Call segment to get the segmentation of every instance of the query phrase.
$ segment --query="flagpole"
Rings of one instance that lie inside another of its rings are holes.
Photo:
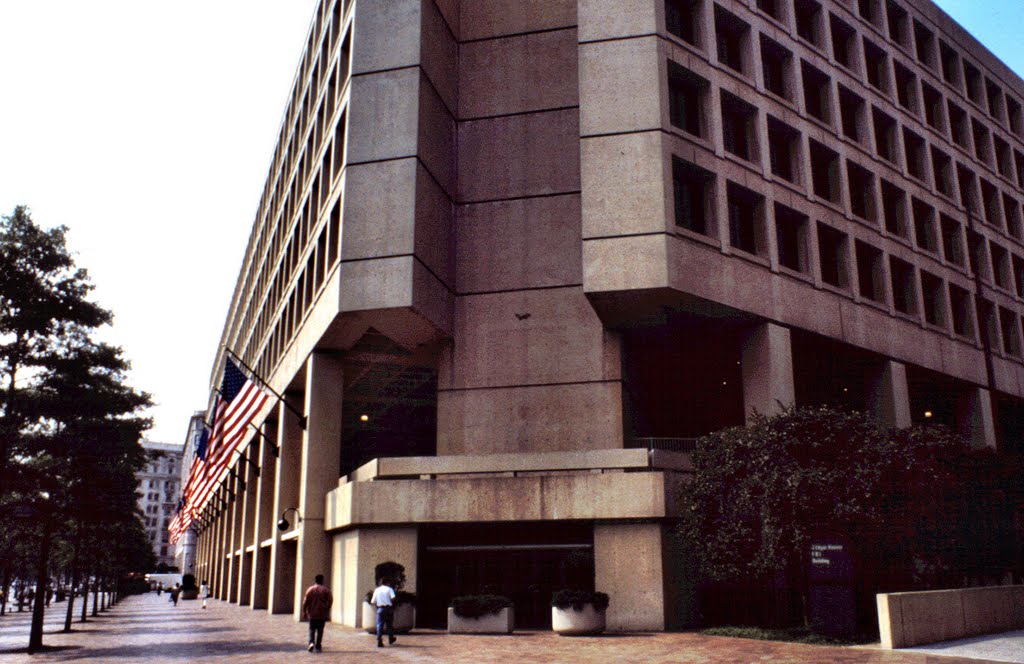
[[[263,379],[240,357],[225,345],[222,348],[268,390],[294,414],[299,418],[299,426],[305,431],[307,422],[307,417],[291,404],[279,393],[275,390]]]
[[[277,443],[264,433],[261,428],[254,425],[251,420],[248,424],[255,430],[258,435],[271,445],[273,446],[273,453],[275,457],[279,457],[279,449]]]

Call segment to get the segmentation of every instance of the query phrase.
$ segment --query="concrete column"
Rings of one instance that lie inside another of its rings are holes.
[[[232,494],[230,523],[229,552],[229,571],[227,600],[233,603],[238,602],[238,593],[241,562],[242,558],[237,551],[244,545],[242,541],[244,492],[242,488],[244,483],[239,474],[245,472],[240,467],[241,463],[237,461],[234,465],[235,473],[234,479],[229,475],[229,482],[232,487]]]
[[[276,526],[276,521],[287,507],[298,508],[299,471],[302,445],[302,431],[297,417],[281,403],[278,409],[278,427],[277,436],[279,455],[276,465],[272,518],[274,538],[271,549],[269,602],[268,609],[269,613],[292,613],[294,609],[295,583],[295,541],[284,542]],[[297,399],[292,395],[285,394],[285,398],[295,407]],[[293,526],[298,523],[293,511],[288,517]]]
[[[789,329],[772,323],[763,323],[752,330],[743,343],[741,360],[744,404],[747,422],[756,413],[763,415],[775,415],[795,403],[791,339]]]
[[[238,468],[239,473],[245,477],[245,489],[242,495],[242,517],[240,570],[238,588],[238,604],[243,607],[251,603],[253,566],[255,530],[257,477],[253,450],[257,448],[258,444],[246,448],[245,452],[250,462],[245,461],[240,457]]]
[[[903,363],[885,359],[877,368],[876,372],[868,378],[868,404],[871,414],[878,422],[887,427],[904,428],[911,426],[911,413],[906,368]]]
[[[260,468],[260,474],[256,482],[256,488],[253,539],[256,547],[253,558],[253,581],[251,585],[250,605],[252,609],[266,609],[269,605],[270,559],[270,547],[263,548],[262,542],[274,536],[274,486],[276,478],[276,458],[274,454],[274,447],[266,438],[276,439],[276,424],[268,421],[263,426],[264,437],[260,438],[258,463]]]
[[[972,449],[990,448],[996,449],[995,425],[989,389],[978,387],[971,387],[958,400],[956,418],[959,431],[969,440]]]
[[[332,567],[330,575],[330,586],[335,599],[331,617],[332,622],[362,629],[362,602],[367,591],[372,590],[375,584],[374,569],[377,564],[391,560],[405,566],[406,580],[405,590],[415,593],[417,581],[418,530],[414,527],[398,528],[379,528],[350,530],[332,537]]]
[[[595,588],[610,595],[612,599],[606,613],[607,627],[610,631],[662,631],[665,627],[665,589],[663,575],[661,525],[656,523],[595,525],[594,532]]]
[[[299,532],[295,584],[295,619],[300,619],[301,594],[317,574],[324,574],[326,584],[331,585],[331,542],[324,530],[325,494],[337,486],[340,470],[340,457],[342,422],[342,362],[339,356],[312,352],[306,363],[305,413],[307,422],[302,437],[299,490],[299,510],[303,518]]]
[[[218,487],[210,501],[210,506],[218,512],[213,525],[214,533],[211,551],[212,574],[211,587],[214,596],[219,599],[224,599],[221,584],[224,567],[223,541],[224,537],[224,513],[221,505],[222,489]]]

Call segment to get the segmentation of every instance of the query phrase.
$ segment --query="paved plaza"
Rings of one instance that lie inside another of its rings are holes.
[[[204,611],[199,601],[181,602],[176,608],[163,597],[152,594],[131,597],[85,624],[75,622],[73,634],[61,634],[65,604],[54,604],[48,613],[45,640],[48,650],[32,656],[24,654],[30,617],[29,612],[11,614],[0,619],[0,662],[14,664],[33,662],[77,662],[131,664],[149,664],[227,661],[254,663],[343,662],[475,662],[508,664],[512,662],[675,662],[686,663],[725,662],[884,664],[956,664],[1014,660],[971,659],[912,652],[887,652],[872,648],[834,648],[707,636],[691,633],[653,633],[573,638],[560,637],[548,632],[525,632],[507,636],[448,635],[438,631],[420,631],[401,637],[392,648],[377,649],[373,636],[329,623],[324,638],[324,652],[315,655],[305,652],[306,625],[296,624],[290,616],[273,616],[213,600]]]

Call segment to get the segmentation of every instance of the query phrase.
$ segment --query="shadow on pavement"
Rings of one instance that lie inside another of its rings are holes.
[[[41,654],[51,652],[62,652],[82,649],[84,646],[76,645],[50,646],[44,645],[33,654]],[[9,649],[0,649],[0,655],[11,654],[28,654],[28,649],[24,647]]]
[[[162,658],[177,658],[187,662],[202,661],[210,657],[225,656],[240,656],[275,653],[304,653],[304,649],[292,644],[282,644],[267,642],[250,642],[200,643],[170,643],[159,646],[157,655]],[[95,660],[106,662],[121,659],[137,661],[141,653],[138,645],[126,645],[109,648],[92,648],[76,653],[72,653],[62,659],[68,660]],[[356,653],[361,651],[337,651],[331,650],[330,654]],[[11,652],[25,653],[23,649]]]

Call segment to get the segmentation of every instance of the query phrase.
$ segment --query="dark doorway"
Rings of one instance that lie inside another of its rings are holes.
[[[594,590],[593,529],[592,524],[556,523],[480,524],[431,526],[421,528],[417,618],[417,626],[444,629],[447,623],[447,608],[452,598],[464,595],[496,594],[511,598],[515,608],[515,626],[519,629],[551,629],[551,597],[555,591],[569,587],[587,590]]]

